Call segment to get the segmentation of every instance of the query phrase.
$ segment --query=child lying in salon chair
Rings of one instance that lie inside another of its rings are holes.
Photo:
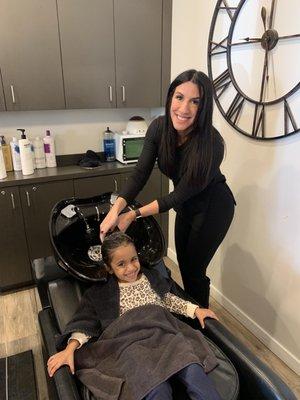
[[[101,248],[103,260],[109,273],[109,277],[105,283],[97,283],[85,292],[78,309],[62,334],[57,339],[57,347],[62,350],[50,357],[47,364],[50,377],[63,365],[68,365],[70,369],[90,390],[96,398],[128,400],[165,400],[172,399],[172,390],[169,380],[172,377],[182,382],[190,399],[221,400],[211,379],[207,374],[217,366],[217,360],[200,331],[194,329],[171,314],[175,313],[192,318],[197,318],[203,328],[205,317],[218,319],[211,310],[202,308],[177,296],[176,287],[171,280],[163,278],[154,270],[141,268],[133,241],[129,236],[121,232],[116,232],[105,238]]]

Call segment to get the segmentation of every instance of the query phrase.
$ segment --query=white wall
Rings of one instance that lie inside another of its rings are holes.
[[[234,221],[226,238],[211,263],[208,272],[213,284],[212,294],[216,298],[295,371],[300,373],[300,346],[299,342],[300,320],[299,306],[300,302],[300,215],[300,134],[279,141],[267,142],[257,142],[242,136],[227,124],[215,106],[214,123],[224,137],[227,148],[226,158],[222,165],[222,169],[236,197],[237,205]],[[172,78],[187,68],[194,68],[207,71],[207,45],[210,24],[216,1],[198,0],[173,0],[172,65]],[[174,214],[170,214],[170,231],[169,256],[175,257],[174,241],[172,237],[174,226]],[[298,60],[300,64],[300,54]]]
[[[124,130],[130,117],[137,115],[143,116],[147,122],[150,118],[150,109],[96,109],[92,110],[72,110],[52,111],[18,112],[0,112],[0,134],[9,139],[19,134],[16,130],[18,128],[25,128],[30,139],[36,136],[45,136],[45,129],[50,129],[55,138],[56,148],[57,155],[84,153],[89,149],[96,152],[103,151],[102,138],[102,134],[108,125],[111,130]]]

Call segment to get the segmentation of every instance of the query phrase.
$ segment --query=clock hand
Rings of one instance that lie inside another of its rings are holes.
[[[268,83],[268,77],[269,79],[268,72],[268,48],[265,49],[265,54],[263,71],[262,78],[260,96],[260,100],[258,101],[262,102],[264,95],[265,89],[264,91],[266,82]]]
[[[275,4],[276,0],[272,0],[271,9],[269,21],[269,28],[267,29],[272,29],[273,27],[274,14]]]
[[[261,17],[263,22],[264,28],[265,33],[267,29],[266,28],[266,13],[267,15],[266,10],[266,8],[264,7],[262,7],[261,12]]]
[[[283,39],[295,38],[300,37],[300,34],[294,34],[292,35],[280,36],[279,35],[278,40]]]
[[[255,43],[259,43],[261,42],[261,38],[244,38],[246,39],[242,39],[240,40],[245,40],[245,42],[237,42],[228,44],[228,46],[230,46],[245,45]]]

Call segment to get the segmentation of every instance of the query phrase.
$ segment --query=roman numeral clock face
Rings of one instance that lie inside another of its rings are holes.
[[[239,132],[254,139],[267,140],[285,137],[300,131],[300,5],[299,0],[218,0],[214,12],[210,29],[208,49],[208,72],[213,83],[215,100],[219,109],[227,121]]]

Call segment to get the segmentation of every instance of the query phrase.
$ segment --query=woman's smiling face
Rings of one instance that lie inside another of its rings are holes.
[[[170,110],[170,116],[174,127],[179,134],[187,134],[191,129],[193,125],[195,118],[197,114],[200,102],[200,95],[198,87],[195,83],[189,81],[184,83],[177,86],[174,92],[171,103]]]

